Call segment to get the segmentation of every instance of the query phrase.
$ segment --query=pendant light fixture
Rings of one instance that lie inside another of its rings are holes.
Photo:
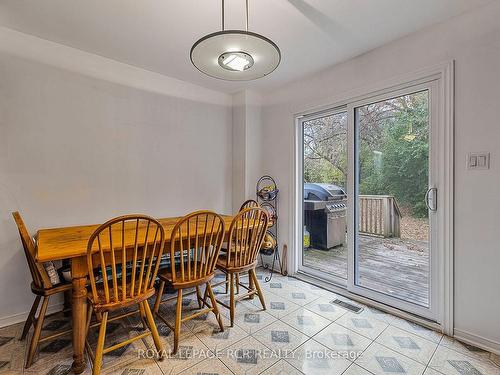
[[[194,66],[203,73],[214,78],[235,81],[245,81],[257,79],[266,76],[275,70],[281,61],[281,54],[277,45],[269,39],[261,35],[248,30],[248,0],[246,0],[246,30],[225,30],[225,12],[224,0],[222,0],[222,30],[207,35],[198,40],[191,48],[190,57]]]

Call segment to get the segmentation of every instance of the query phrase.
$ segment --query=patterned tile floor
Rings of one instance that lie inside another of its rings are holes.
[[[183,325],[179,353],[160,361],[150,358],[154,345],[149,337],[104,356],[103,374],[131,375],[164,374],[208,375],[255,374],[294,374],[363,375],[375,374],[476,375],[500,375],[500,357],[494,355],[399,318],[365,306],[361,314],[355,314],[329,303],[336,295],[307,283],[278,275],[269,283],[261,282],[268,309],[263,311],[257,298],[238,302],[234,328],[229,327],[228,311],[221,307],[226,330],[221,333],[213,315],[202,316]],[[0,328],[0,374],[35,374],[62,375],[71,373],[72,351],[70,337],[64,337],[42,344],[35,363],[27,370],[22,369],[28,343],[19,341],[22,324]],[[134,317],[108,324],[107,346],[141,331],[140,319]],[[47,318],[44,328],[45,333],[69,327],[69,320],[60,313]],[[165,351],[169,352],[173,344],[173,335],[165,324],[157,323]],[[186,311],[197,309],[197,303],[192,294],[184,299],[182,308]],[[174,311],[172,302],[162,304],[162,314],[173,322]],[[89,341],[96,342],[97,330],[90,330]],[[225,299],[223,288],[217,287],[218,298]],[[262,278],[264,272],[260,269],[258,278]],[[90,374],[89,368],[84,374]]]

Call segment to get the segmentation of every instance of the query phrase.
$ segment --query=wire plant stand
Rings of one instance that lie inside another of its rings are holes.
[[[284,276],[288,275],[286,271],[284,273],[278,243],[278,196],[279,190],[275,181],[270,175],[263,175],[258,181],[256,185],[256,191],[257,201],[261,207],[267,211],[269,215],[271,224],[266,232],[273,240],[273,246],[269,248],[261,248],[260,253],[261,263],[264,269],[269,269],[270,273],[269,276],[265,277],[265,282],[269,282],[272,278],[275,269],[276,261],[279,265],[280,273]],[[271,265],[265,262],[263,256],[273,256]]]

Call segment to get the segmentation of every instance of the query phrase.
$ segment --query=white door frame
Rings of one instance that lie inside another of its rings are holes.
[[[439,233],[437,241],[438,257],[438,267],[436,271],[438,294],[437,309],[437,321],[444,333],[453,335],[454,320],[453,309],[453,261],[454,235],[453,231],[454,189],[454,60],[444,63],[360,89],[326,101],[320,104],[311,105],[295,113],[293,117],[294,135],[293,151],[295,156],[291,162],[291,177],[290,184],[292,192],[290,196],[291,214],[290,226],[293,254],[289,259],[289,268],[294,274],[299,271],[300,258],[302,250],[302,180],[302,151],[300,123],[300,117],[331,108],[337,108],[387,93],[426,83],[434,82],[437,96],[436,113],[438,127],[436,157],[438,164],[436,177],[439,185],[438,202],[439,208],[436,226]],[[349,163],[353,163],[354,150],[349,150]],[[351,232],[353,227],[352,216],[348,215],[348,221]],[[349,204],[353,204],[354,196],[349,194]],[[354,212],[352,206],[349,211]]]
[[[418,92],[428,91],[429,97],[428,105],[429,115],[429,172],[428,187],[434,187],[438,189],[438,195],[441,194],[439,179],[437,174],[440,164],[436,152],[439,148],[438,121],[438,110],[439,100],[437,79],[415,85],[410,82],[407,86],[394,90],[387,90],[375,96],[369,96],[348,105],[348,158],[349,162],[348,175],[348,211],[349,215],[348,234],[348,265],[349,269],[347,287],[349,291],[428,319],[439,322],[438,284],[439,268],[438,245],[436,233],[439,233],[438,220],[440,209],[435,212],[429,212],[430,235],[429,244],[430,253],[429,296],[429,307],[423,307],[356,284],[355,277],[357,272],[356,252],[360,250],[356,246],[358,222],[356,213],[359,209],[357,200],[359,183],[358,178],[358,169],[356,157],[357,148],[356,139],[356,120],[354,115],[356,108],[373,103]]]
[[[313,268],[303,265],[303,252],[298,251],[297,271],[314,276],[315,277],[323,279],[341,287],[347,287],[347,280],[335,275],[330,275],[321,272]],[[303,156],[303,122],[310,121],[319,118],[333,115],[344,112],[345,112],[349,109],[345,106],[340,106],[342,107],[333,108],[329,110],[317,112],[308,115],[302,116],[298,119],[298,128],[297,141],[301,148]],[[302,205],[299,209],[301,214],[297,217],[297,225],[302,229],[304,225],[303,222]],[[299,171],[303,171],[303,158],[304,157],[299,157],[298,164]],[[298,186],[301,196],[303,196],[303,185],[302,183]]]

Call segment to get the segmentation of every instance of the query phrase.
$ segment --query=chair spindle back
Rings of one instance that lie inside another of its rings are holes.
[[[227,267],[243,267],[251,264],[255,262],[267,229],[269,218],[267,212],[263,209],[259,207],[251,207],[241,211],[234,217],[229,230],[229,245],[227,255]]]
[[[32,278],[33,283],[36,288],[42,289],[46,289],[52,287],[50,279],[43,265],[35,261],[36,246],[25,225],[21,217],[20,213],[16,211],[12,213],[14,219],[16,223],[19,233],[27,261]]]
[[[223,218],[215,212],[209,211],[198,211],[187,215],[177,222],[172,232],[170,243],[170,252],[172,279],[174,283],[182,283],[189,282],[204,278],[214,273],[225,231]],[[177,258],[181,262],[176,262]]]
[[[91,236],[88,242],[87,253],[87,259],[91,289],[96,304],[119,304],[139,297],[154,288],[154,284],[163,252],[165,238],[164,227],[155,219],[145,215],[125,215],[110,220],[98,227]],[[104,295],[99,295],[96,283],[95,270],[101,273]]]
[[[248,199],[250,200],[246,200],[241,206],[239,210],[239,212],[240,212],[247,208],[260,207],[260,206],[258,202],[252,199]]]

